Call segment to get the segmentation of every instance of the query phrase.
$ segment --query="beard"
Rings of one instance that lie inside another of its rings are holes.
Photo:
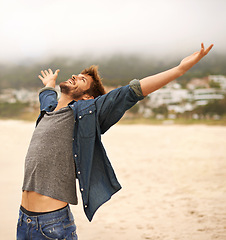
[[[66,95],[68,95],[74,99],[76,99],[80,98],[84,95],[84,91],[79,88],[71,85],[66,81],[65,82],[61,82],[59,86],[60,86],[61,92],[62,93]]]

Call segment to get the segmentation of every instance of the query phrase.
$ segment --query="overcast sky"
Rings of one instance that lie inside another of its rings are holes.
[[[24,59],[38,59],[50,56],[57,56],[66,55],[70,56],[93,55],[106,55],[110,53],[137,53],[150,56],[160,54],[161,56],[165,54],[177,55],[178,53],[182,56],[198,49],[202,41],[207,45],[214,43],[214,51],[219,52],[221,51],[226,52],[226,0],[115,0],[111,1],[105,0],[40,0],[36,1],[26,0],[0,0],[0,35],[1,47],[0,62],[12,61],[17,62]]]

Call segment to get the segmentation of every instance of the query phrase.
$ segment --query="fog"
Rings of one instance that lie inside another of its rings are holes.
[[[96,0],[97,1],[87,0],[80,1],[72,0],[41,0],[37,1],[23,0],[14,0],[4,1],[0,0],[0,28],[1,49],[0,60],[1,63],[13,62],[18,62],[26,60],[32,61],[36,61],[52,57],[67,56],[71,57],[88,56],[86,57],[114,54],[138,54],[144,56],[183,56],[199,49],[201,42],[204,42],[206,46],[214,42],[214,51],[220,53],[226,53],[226,47],[225,43],[226,37],[226,2],[223,0],[156,0],[116,0],[112,1]]]

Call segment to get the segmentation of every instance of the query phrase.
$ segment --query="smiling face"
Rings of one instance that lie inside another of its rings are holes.
[[[79,74],[77,75],[72,75],[72,77],[66,81],[60,83],[61,92],[69,96],[73,99],[77,100],[87,98],[87,97],[94,98],[92,97],[87,95],[86,91],[90,88],[93,81],[92,77],[87,74]]]

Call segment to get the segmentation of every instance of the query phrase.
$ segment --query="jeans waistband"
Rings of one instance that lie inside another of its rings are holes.
[[[66,206],[56,210],[44,212],[33,212],[26,209],[21,205],[20,207],[21,211],[27,215],[31,216],[35,216],[42,215],[48,213],[50,213],[58,211],[67,207],[68,203]]]
[[[68,217],[71,220],[73,220],[73,216],[70,209],[69,204],[68,206],[64,208],[53,212],[47,213],[41,215],[35,216],[30,216],[25,213],[20,209],[19,210],[19,222],[21,223],[23,221],[27,223],[28,224],[34,225],[52,223],[60,221]]]

